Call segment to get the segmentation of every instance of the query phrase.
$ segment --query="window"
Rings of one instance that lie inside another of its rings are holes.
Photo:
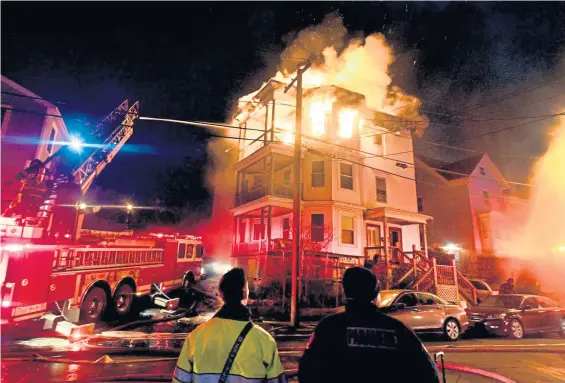
[[[544,297],[536,297],[537,300],[540,307],[543,308],[554,308],[557,306],[556,303],[549,299]]]
[[[196,258],[203,258],[204,253],[204,249],[203,245],[199,244],[197,245],[196,246]]]
[[[194,254],[194,245],[192,244],[187,244],[186,249],[186,258],[188,258],[192,259]]]
[[[325,185],[325,174],[324,161],[313,161],[312,164],[312,177],[311,181],[312,183],[312,187],[324,187]]]
[[[177,254],[179,259],[181,259],[185,258],[186,246],[186,244],[184,243],[179,243],[178,250],[178,254]]]
[[[376,188],[377,202],[383,203],[387,203],[387,201],[386,178],[376,177]]]
[[[324,240],[324,214],[311,214],[311,240],[315,242],[320,242]]]
[[[262,186],[262,183],[263,179],[262,175],[257,175],[253,176],[253,188],[258,188]]]
[[[431,294],[425,293],[417,293],[419,300],[422,305],[441,305],[446,303],[441,300],[441,299]]]
[[[484,167],[480,167],[479,170],[480,170],[480,174],[483,176],[487,175],[486,174],[485,168]]]
[[[415,295],[416,294],[411,293],[408,293],[403,295],[398,299],[397,303],[402,303],[406,305],[406,307],[413,307],[417,305],[418,304],[418,300]]]
[[[347,244],[354,245],[354,217],[346,216],[342,216],[341,219],[341,241],[343,244]]]
[[[537,309],[538,307],[538,302],[534,297],[530,297],[530,298],[525,299],[521,306],[521,308],[525,308],[524,307],[529,305],[533,309]]]
[[[383,144],[383,133],[378,133],[374,135],[374,143],[378,146],[382,146]]]
[[[351,164],[344,163],[340,163],[340,188],[344,189],[353,190],[353,165]]]
[[[56,132],[55,128],[52,128],[50,134],[48,141],[47,152],[50,154],[52,154],[54,145],[55,135],[56,137]]]
[[[255,241],[259,241],[261,238],[261,224],[257,223],[253,224],[253,240]]]
[[[490,208],[490,196],[488,192],[489,191],[483,190],[483,197],[484,201],[488,208]]]
[[[419,213],[422,213],[423,211],[423,198],[421,197],[417,197],[417,208]]]
[[[290,218],[284,218],[283,221],[283,230],[282,235],[283,233],[283,239],[288,240],[290,239]]]
[[[290,169],[285,170],[283,174],[283,180],[284,184],[288,184],[287,185],[291,183],[291,171],[293,171],[289,168]]]

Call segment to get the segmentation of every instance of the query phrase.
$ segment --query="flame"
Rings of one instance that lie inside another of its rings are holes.
[[[312,101],[310,105],[310,111],[311,127],[312,133],[315,137],[325,135],[326,129],[326,116],[332,112],[333,100],[329,98],[324,101],[316,100]]]
[[[289,145],[293,144],[295,139],[293,133],[294,129],[291,123],[286,121],[280,122],[277,121],[275,124],[275,128],[280,131],[281,131],[278,135],[279,138],[284,144]]]
[[[339,137],[344,138],[351,138],[353,134],[353,131],[356,119],[358,115],[358,111],[354,109],[349,109],[345,108],[340,111],[339,116]]]

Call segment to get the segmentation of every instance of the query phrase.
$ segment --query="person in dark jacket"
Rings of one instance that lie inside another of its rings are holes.
[[[354,267],[346,270],[343,279],[343,286],[347,301],[345,312],[328,316],[318,324],[308,342],[299,364],[298,378],[301,383],[320,382],[372,382],[383,381],[400,382],[439,383],[437,368],[422,343],[412,331],[399,321],[381,313],[373,302],[378,296],[378,282],[373,272],[363,267]]]
[[[509,278],[505,283],[500,286],[499,291],[500,294],[514,294],[514,280],[513,278]]]

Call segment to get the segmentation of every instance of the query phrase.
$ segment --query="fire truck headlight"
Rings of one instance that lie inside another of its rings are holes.
[[[8,299],[3,299],[1,303],[1,307],[6,308],[12,307],[11,306],[11,301]]]
[[[200,270],[200,274],[202,275],[206,274],[206,269],[203,267],[201,267]]]
[[[70,148],[77,153],[80,153],[82,150],[84,144],[81,138],[76,136],[74,136],[70,138],[69,145]]]

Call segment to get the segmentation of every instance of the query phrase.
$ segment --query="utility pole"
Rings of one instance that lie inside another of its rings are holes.
[[[289,90],[296,80],[296,108],[294,166],[293,219],[292,254],[291,265],[292,269],[291,280],[291,304],[290,323],[293,328],[299,327],[299,290],[301,243],[300,239],[301,227],[300,216],[301,218],[301,191],[302,187],[301,178],[301,143],[302,113],[303,109],[302,102],[303,95],[302,94],[302,79],[303,73],[312,65],[310,60],[303,66],[298,68],[296,77],[292,81],[285,89],[285,93]]]

